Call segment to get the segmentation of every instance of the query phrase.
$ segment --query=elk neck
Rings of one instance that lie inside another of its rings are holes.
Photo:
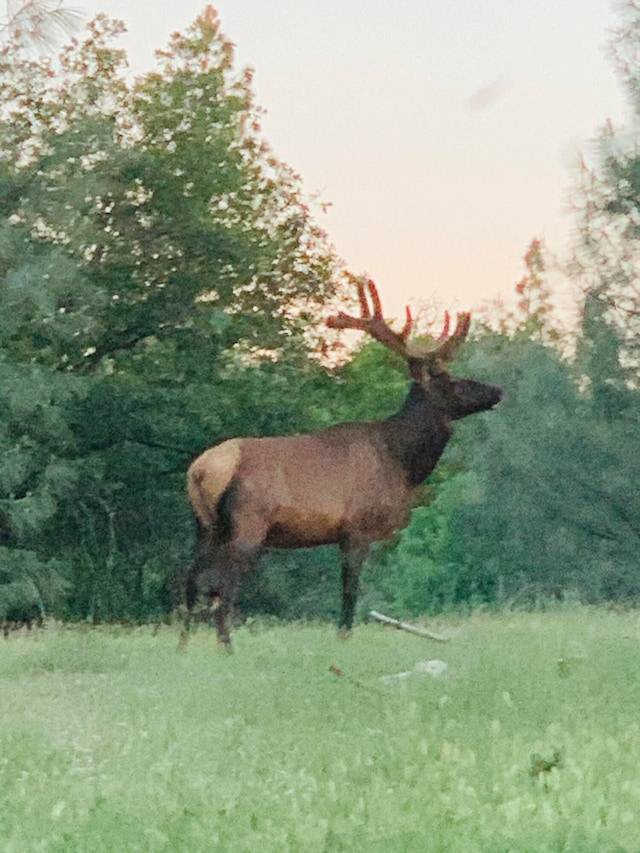
[[[452,433],[450,418],[429,392],[417,382],[413,382],[408,395],[402,407],[398,412],[381,422],[383,438],[390,454],[395,458],[404,470],[411,486],[416,486],[423,482],[434,469]]]

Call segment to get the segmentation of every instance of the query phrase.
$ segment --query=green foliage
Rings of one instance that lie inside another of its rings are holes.
[[[399,534],[397,542],[378,547],[374,552],[370,567],[364,578],[364,595],[360,608],[361,612],[382,607],[394,613],[420,614],[442,609],[456,600],[451,590],[451,585],[457,575],[448,564],[452,519],[462,503],[470,499],[478,488],[476,475],[469,472],[454,473],[450,468],[443,474],[434,475],[431,486],[423,488],[422,496],[423,504],[413,510],[410,525]],[[473,602],[475,590],[466,595],[458,595],[456,603]]]
[[[542,614],[476,615],[466,620],[441,620],[438,629],[452,638],[436,650],[449,667],[439,678],[428,677],[416,665],[437,653],[428,641],[378,626],[362,626],[344,643],[329,627],[255,625],[236,633],[236,655],[217,654],[215,636],[207,630],[193,630],[185,654],[176,653],[177,633],[174,629],[53,629],[35,637],[19,637],[4,643],[0,667],[0,734],[3,759],[0,763],[0,829],[5,850],[102,851],[124,850],[261,851],[268,853],[295,851],[515,851],[526,853],[629,851],[637,849],[637,769],[640,758],[637,663],[638,615],[583,609]],[[533,761],[543,766],[532,776]]]
[[[634,567],[638,545],[640,508],[636,486],[640,456],[639,401],[636,391],[617,389],[614,406],[611,395],[616,389],[606,384],[601,390],[594,379],[593,393],[580,393],[573,367],[552,350],[521,334],[511,341],[499,336],[486,336],[467,349],[467,357],[459,369],[464,373],[498,382],[505,390],[504,400],[495,411],[461,423],[443,465],[454,465],[454,477],[436,489],[429,508],[417,511],[395,550],[375,575],[384,574],[384,565],[393,565],[385,583],[387,600],[401,611],[417,612],[466,603],[509,602],[518,605],[569,594],[587,601],[639,599],[640,587]]]
[[[1,206],[6,219],[0,237],[0,267],[3,271],[1,299],[11,310],[3,313],[1,345],[55,367],[87,372],[109,363],[111,369],[128,369],[127,352],[167,342],[180,351],[203,346],[203,353],[212,356],[211,327],[219,332],[218,349],[236,344],[278,351],[300,332],[300,309],[316,307],[332,292],[334,260],[303,198],[296,177],[271,154],[260,135],[249,77],[232,73],[232,47],[220,32],[218,21],[205,12],[184,36],[175,35],[158,71],[130,85],[122,75],[123,56],[109,44],[119,28],[99,16],[85,41],[63,52],[59,72],[46,62],[5,61],[6,106],[11,118],[0,125],[0,151],[4,151],[0,172]]]
[[[640,289],[638,285],[637,264],[638,241],[640,237],[638,195],[640,180],[640,166],[637,119],[640,114],[640,66],[638,46],[640,42],[640,5],[634,0],[627,1],[615,3],[618,16],[617,25],[610,39],[609,50],[630,108],[627,125],[615,126],[608,120],[598,135],[596,150],[589,163],[581,162],[575,186],[577,235],[574,272],[585,293],[584,338],[588,344],[591,331],[595,331],[593,320],[597,315],[600,324],[614,330],[619,340],[617,374],[622,369],[637,387],[640,374]]]
[[[15,364],[0,355],[0,619],[19,620],[26,615],[33,616],[60,605],[66,591],[64,579],[64,561],[53,541],[43,540],[43,531],[53,524],[59,509],[75,496],[78,486],[78,474],[68,457],[74,446],[73,435],[65,420],[64,410],[78,383],[49,375],[37,366]]]
[[[340,611],[341,597],[340,563],[337,547],[322,547],[292,551],[273,552],[262,557],[260,570],[243,585],[238,603],[241,612],[247,614],[276,616],[282,619],[296,620],[303,619],[320,619],[335,622]]]
[[[335,390],[332,408],[338,420],[369,420],[388,416],[400,407],[408,388],[405,365],[400,358],[383,346],[375,342],[366,344],[356,351],[354,355],[338,373],[339,386]]]
[[[158,619],[172,608],[193,555],[192,523],[183,478],[190,460],[205,447],[230,436],[289,434],[343,421],[384,417],[399,407],[407,386],[405,367],[381,345],[366,344],[337,370],[322,366],[319,326],[322,306],[345,285],[340,265],[317,224],[296,175],[274,155],[261,134],[249,71],[235,71],[231,46],[210,6],[186,33],[173,35],[156,68],[132,83],[125,74],[126,56],[113,45],[122,26],[99,15],[82,39],[63,49],[58,59],[35,59],[11,42],[0,55],[0,615],[32,608],[72,620]],[[506,399],[496,411],[456,424],[455,439],[421,495],[410,526],[396,542],[379,547],[369,574],[363,608],[379,601],[402,613],[500,600],[516,603],[572,592],[589,601],[639,598],[635,561],[639,543],[640,409],[637,387],[635,269],[637,158],[617,145],[613,132],[603,143],[601,168],[583,211],[580,268],[588,283],[581,332],[573,365],[560,357],[542,245],[535,239],[527,251],[517,313],[499,319],[500,334],[483,333],[469,343],[456,372],[503,385]],[[246,611],[326,618],[334,614],[340,598],[336,553],[326,550],[272,556],[242,594]],[[615,226],[610,244],[598,239],[607,223]]]
[[[454,530],[456,546],[452,553],[463,559],[467,547],[473,547],[473,539],[486,542],[468,565],[482,566],[507,595],[522,594],[524,585],[554,595],[572,589],[588,600],[638,596],[640,589],[630,570],[630,554],[637,549],[638,530],[634,520],[636,500],[634,496],[635,464],[630,461],[639,454],[636,393],[627,391],[628,418],[611,420],[599,400],[580,394],[570,367],[550,350],[525,344],[510,347],[501,372],[497,364],[498,378],[505,386],[505,399],[490,435],[486,433],[476,451],[487,500],[469,506]]]
[[[52,560],[44,563],[36,553],[22,549],[4,547],[0,546],[0,622],[16,623],[38,621],[44,617],[46,611],[60,604],[67,589],[59,562]]]
[[[0,543],[7,550],[5,574],[0,579],[7,602],[15,593],[15,573],[36,583],[45,609],[73,619],[153,618],[171,608],[171,577],[190,564],[192,544],[191,519],[184,493],[184,473],[189,461],[206,446],[226,436],[294,431],[313,422],[312,404],[304,405],[302,387],[328,384],[319,366],[309,358],[309,320],[335,288],[338,265],[304,198],[298,178],[271,151],[261,135],[249,72],[235,72],[232,49],[210,7],[184,35],[174,35],[156,70],[131,83],[125,76],[126,56],[112,45],[123,27],[101,15],[89,25],[85,38],[64,48],[57,60],[29,57],[16,42],[7,45],[0,56],[1,101],[0,142],[0,416]],[[55,589],[60,570],[69,593],[65,596],[44,595],[47,566]],[[9,550],[25,558],[9,571]]]
[[[524,256],[525,274],[515,287],[518,297],[517,310],[514,317],[508,316],[513,325],[510,334],[516,334],[551,346],[561,344],[562,334],[554,325],[554,308],[552,288],[546,276],[547,264],[544,245],[540,239],[533,238]],[[501,325],[504,332],[508,330],[503,318]]]

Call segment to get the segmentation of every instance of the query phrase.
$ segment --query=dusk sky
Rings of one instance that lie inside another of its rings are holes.
[[[317,217],[352,272],[369,274],[378,282],[388,316],[400,316],[404,302],[436,299],[443,307],[470,308],[496,295],[509,296],[523,271],[522,258],[532,237],[541,237],[558,256],[566,254],[573,222],[567,208],[578,155],[590,151],[590,141],[608,118],[618,125],[624,117],[623,97],[605,48],[616,19],[610,0],[540,0],[532,5],[505,0],[347,0],[216,0],[223,31],[236,45],[237,66],[252,65],[258,102],[266,111],[262,127],[276,154],[301,174],[306,190],[330,206]],[[153,51],[164,46],[171,32],[185,29],[206,6],[201,0],[84,0],[76,5],[90,16],[101,10],[124,21],[129,31],[124,41],[135,74],[153,67]]]

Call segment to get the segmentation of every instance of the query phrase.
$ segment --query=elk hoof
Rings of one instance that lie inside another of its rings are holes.
[[[351,637],[353,632],[351,628],[347,628],[343,626],[338,629],[338,635],[341,640],[345,640]]]
[[[220,651],[226,654],[233,654],[233,649],[230,638],[226,637],[227,638],[218,638],[218,647]]]

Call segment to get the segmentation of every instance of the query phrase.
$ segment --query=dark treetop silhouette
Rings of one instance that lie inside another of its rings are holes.
[[[494,407],[503,397],[500,387],[450,376],[445,368],[469,333],[470,313],[458,314],[456,328],[450,336],[448,313],[444,330],[434,348],[428,349],[408,342],[413,322],[408,308],[403,332],[395,333],[385,321],[375,283],[358,284],[361,316],[353,317],[341,312],[327,321],[330,328],[361,329],[403,357],[413,380],[406,400],[398,412],[380,421],[342,423],[313,433],[280,437],[230,439],[205,451],[190,466],[187,477],[189,495],[197,522],[197,555],[187,581],[187,603],[190,614],[199,595],[203,595],[213,610],[219,641],[229,646],[229,616],[241,581],[255,568],[262,547],[298,548],[337,543],[342,553],[342,608],[339,626],[346,632],[352,627],[361,567],[373,542],[385,539],[408,523],[412,494],[434,469],[452,433],[452,421]]]

